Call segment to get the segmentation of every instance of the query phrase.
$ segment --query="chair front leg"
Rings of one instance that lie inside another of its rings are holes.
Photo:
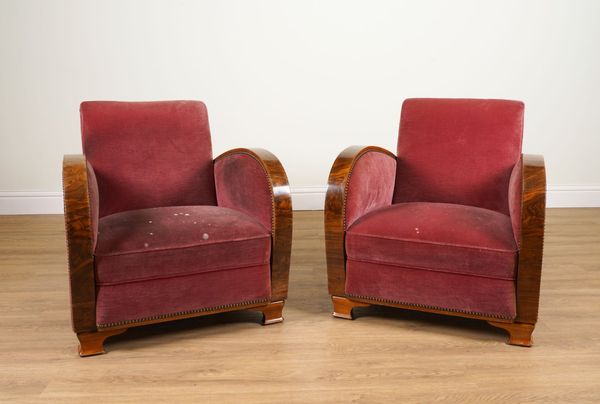
[[[508,323],[500,322],[488,321],[489,324],[495,327],[500,328],[504,330],[508,333],[508,337],[507,344],[512,345],[527,347],[531,347],[533,342],[532,338],[532,334],[534,330],[535,326],[534,324],[518,323]]]
[[[332,296],[333,308],[333,315],[334,317],[352,320],[354,320],[353,309],[357,307],[366,307],[370,306],[370,304],[354,301],[344,297]]]
[[[249,309],[253,311],[258,311],[263,314],[262,323],[263,325],[267,325],[272,324],[283,322],[284,318],[283,319],[282,312],[284,307],[285,301],[274,301],[276,302],[271,302],[264,306],[261,306]]]
[[[105,353],[104,346],[104,342],[107,338],[124,333],[128,328],[122,328],[124,329],[103,330],[92,332],[87,332],[77,333],[77,337],[79,341],[79,355],[82,357],[97,355]]]

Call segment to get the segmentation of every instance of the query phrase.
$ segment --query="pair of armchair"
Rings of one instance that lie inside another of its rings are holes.
[[[72,320],[81,356],[104,353],[103,340],[135,326],[235,310],[262,311],[264,324],[280,323],[288,288],[292,227],[292,205],[288,181],[282,165],[270,152],[260,149],[233,149],[213,160],[207,114],[204,103],[191,101],[162,102],[85,102],[80,106],[84,155],[64,156],[63,174]],[[523,104],[511,101],[414,99],[404,102],[397,156],[378,147],[350,147],[340,154],[331,171],[325,207],[326,248],[329,285],[336,317],[351,318],[353,307],[377,304],[479,318],[509,331],[511,344],[528,345],[537,318],[543,235],[545,178],[542,159],[521,158]]]

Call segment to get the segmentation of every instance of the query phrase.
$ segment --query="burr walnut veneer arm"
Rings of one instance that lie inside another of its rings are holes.
[[[527,346],[532,346],[532,335],[538,316],[540,285],[542,266],[545,213],[545,203],[546,185],[545,168],[543,156],[537,155],[522,155],[522,159],[513,171],[509,193],[510,201],[516,200],[521,203],[511,203],[511,218],[516,232],[519,251],[516,285],[516,298],[517,314],[513,323],[503,323],[492,321],[487,321],[492,325],[506,330],[509,335],[508,344]],[[521,170],[521,187],[515,186],[518,170]]]
[[[345,257],[344,238],[346,228],[352,224],[358,218],[372,210],[391,204],[394,190],[396,159],[394,154],[382,148],[371,146],[350,146],[341,152],[335,161],[329,175],[328,186],[325,203],[325,230],[329,293],[333,296],[345,296]]]
[[[520,238],[519,258],[517,278],[517,315],[516,322],[533,324],[537,321],[539,302],[540,284],[542,265],[545,213],[546,180],[544,158],[539,155],[523,155],[523,185],[522,192]]]
[[[63,163],[64,212],[67,240],[70,289],[72,314],[72,328],[77,333],[96,331],[95,310],[96,301],[93,252],[98,219],[97,206],[93,206],[97,192],[97,187],[92,169],[83,155],[65,155]]]
[[[272,233],[271,266],[271,301],[283,300],[287,298],[292,235],[292,204],[289,183],[284,169],[280,162],[273,154],[266,150],[258,148],[251,149],[237,148],[226,152],[217,157],[214,164],[217,201],[219,206],[235,209],[243,212],[259,220]]]

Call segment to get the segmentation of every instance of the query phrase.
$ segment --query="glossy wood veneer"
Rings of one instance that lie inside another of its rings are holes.
[[[73,330],[77,333],[84,332],[92,332],[96,330],[96,302],[93,252],[93,233],[86,161],[84,155],[65,155],[63,162],[63,171],[64,213],[67,244],[72,323]]]

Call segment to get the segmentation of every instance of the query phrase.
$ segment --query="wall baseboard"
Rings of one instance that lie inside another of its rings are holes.
[[[0,192],[0,215],[45,214],[63,214],[62,192],[42,192],[34,191],[24,192]],[[574,207],[600,207],[600,185],[552,185],[548,187],[547,200],[547,206],[551,208]],[[292,194],[294,210],[322,210],[324,205],[326,186],[312,186],[310,187],[292,187]]]
[[[572,207],[600,207],[600,185],[549,185],[547,192],[547,207],[551,208]]]
[[[44,192],[34,191],[28,192],[25,191],[21,192],[0,192],[0,215],[44,214],[62,214],[64,209],[62,192]]]
[[[326,186],[313,186],[309,187],[291,187],[292,197],[292,205],[294,210],[323,210],[324,208],[325,196],[327,188]]]

